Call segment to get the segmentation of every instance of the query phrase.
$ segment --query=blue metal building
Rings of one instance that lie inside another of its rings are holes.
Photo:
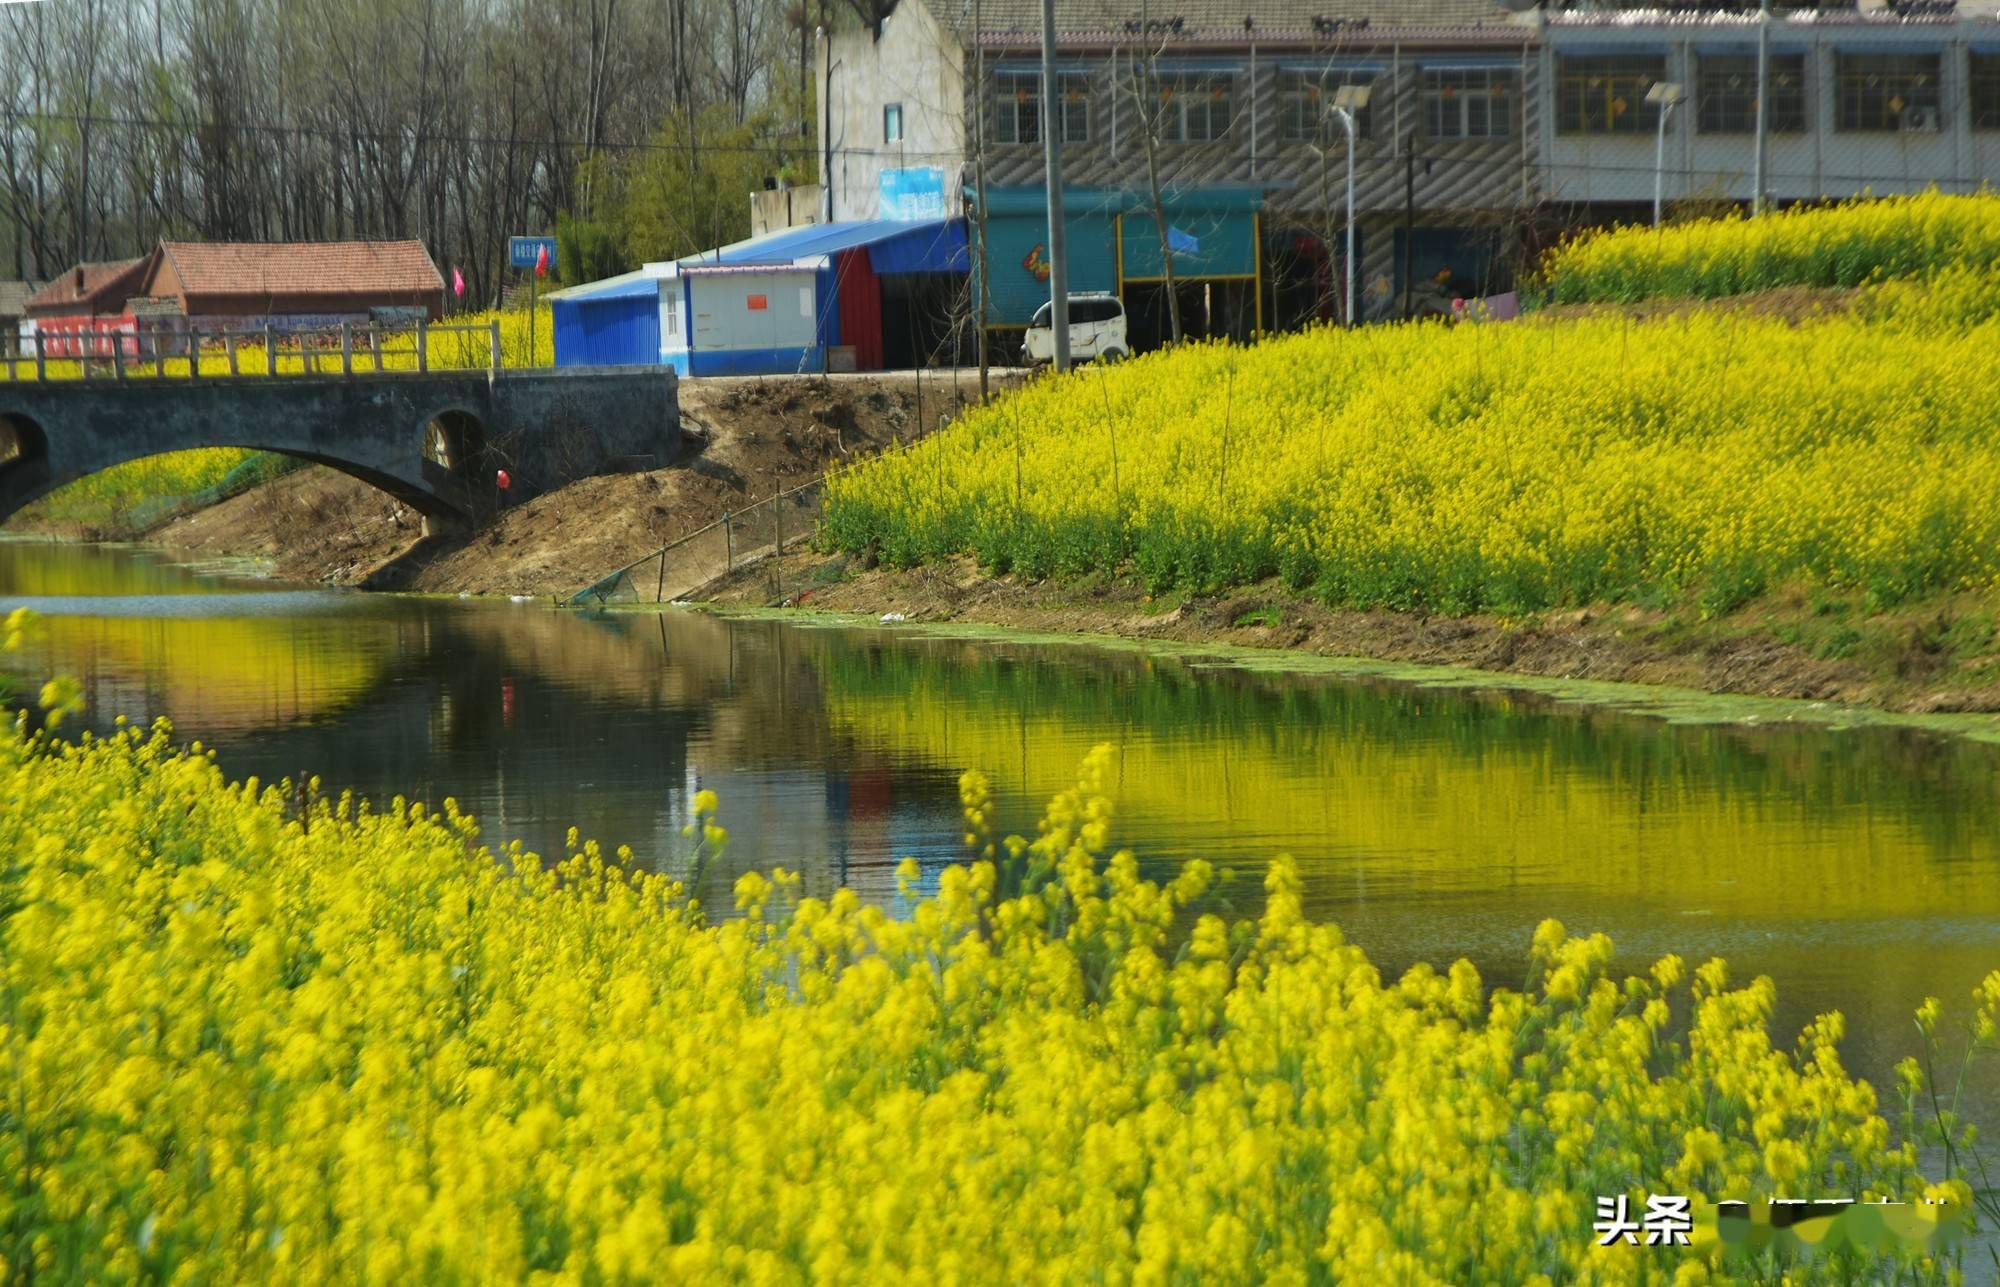
[[[548,299],[553,324],[556,366],[653,365],[661,361],[660,279],[641,271],[551,294]]]
[[[955,354],[969,261],[962,220],[883,221],[799,226],[551,295],[558,366],[640,363],[670,363],[685,374],[781,374],[847,368],[862,370],[928,365]]]

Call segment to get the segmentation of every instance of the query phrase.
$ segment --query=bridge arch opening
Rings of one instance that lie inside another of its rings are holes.
[[[484,469],[487,444],[484,424],[472,413],[459,409],[451,409],[439,413],[425,424],[422,454],[426,462],[451,473],[468,482],[479,481]]]
[[[20,466],[27,466],[47,459],[47,439],[40,426],[33,420],[17,413],[0,412],[0,472],[6,472]]]

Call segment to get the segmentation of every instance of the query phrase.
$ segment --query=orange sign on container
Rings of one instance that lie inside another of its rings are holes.
[[[747,299],[747,308],[752,311],[761,311],[768,309],[768,300],[765,294],[750,294]]]

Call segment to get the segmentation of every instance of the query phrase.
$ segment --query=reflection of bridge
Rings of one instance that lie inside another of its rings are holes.
[[[681,448],[675,374],[668,367],[601,367],[577,370],[380,372],[355,374],[0,383],[0,521],[52,489],[119,463],[165,452],[215,446],[266,450],[320,463],[368,482],[433,520],[467,521],[491,506],[493,470],[505,467],[529,494],[586,476],[625,467],[650,468],[668,464]]]

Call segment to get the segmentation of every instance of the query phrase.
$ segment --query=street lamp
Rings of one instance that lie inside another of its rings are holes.
[[[1661,225],[1662,215],[1666,131],[1672,109],[1684,102],[1685,94],[1683,86],[1677,83],[1661,81],[1653,84],[1646,92],[1645,101],[1659,107],[1659,117],[1656,150],[1656,177],[1654,198],[1653,225],[1657,228]]]
[[[1346,168],[1346,190],[1347,224],[1346,230],[1345,325],[1351,329],[1355,324],[1356,250],[1355,193],[1355,156],[1357,135],[1356,114],[1367,107],[1372,87],[1367,84],[1340,86],[1336,91],[1331,111],[1341,122],[1345,132],[1347,145]]]

